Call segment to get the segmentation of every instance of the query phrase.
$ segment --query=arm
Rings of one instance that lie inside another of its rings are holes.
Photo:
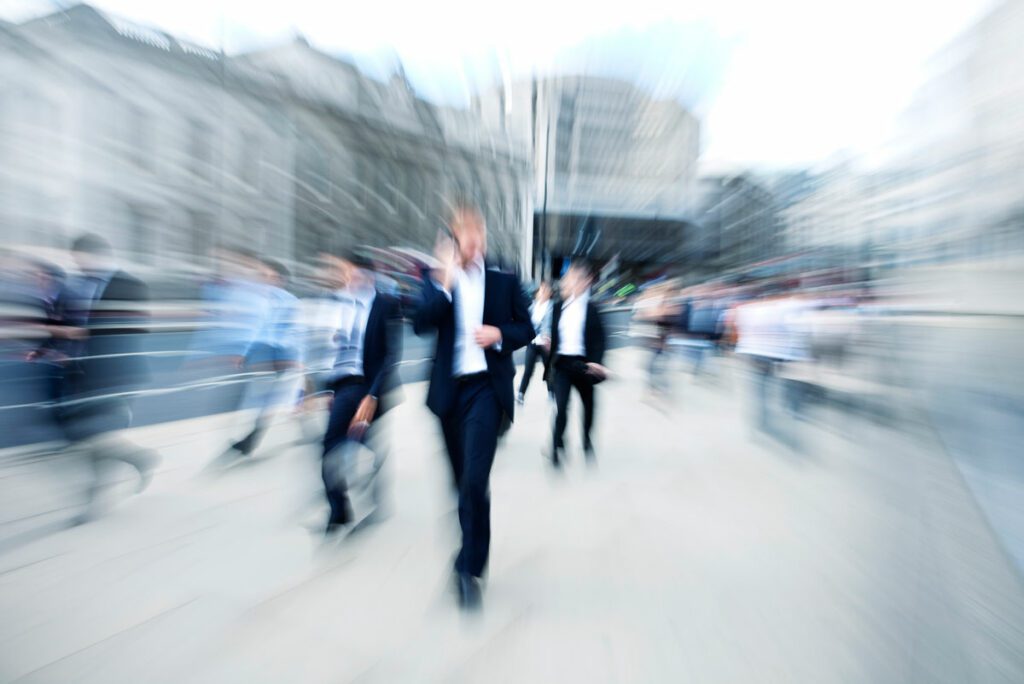
[[[592,316],[593,322],[594,340],[592,340],[593,348],[590,352],[591,360],[596,363],[603,364],[603,360],[607,344],[607,337],[603,318],[597,307],[590,303],[589,307],[588,318]]]
[[[451,311],[452,305],[451,296],[440,288],[432,279],[428,271],[424,271],[420,300],[413,321],[413,327],[415,335],[423,335],[436,328],[443,318]]]
[[[501,354],[510,354],[517,349],[527,345],[536,335],[530,315],[528,302],[517,279],[511,278],[511,321],[498,326],[501,332]]]
[[[380,370],[370,382],[368,394],[375,398],[379,398],[385,380],[390,373],[394,372],[397,364],[401,357],[402,332],[401,327],[401,320],[397,314],[397,302],[389,298],[384,311],[385,325],[385,357]]]

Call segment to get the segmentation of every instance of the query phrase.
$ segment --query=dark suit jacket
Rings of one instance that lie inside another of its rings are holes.
[[[602,364],[607,344],[606,334],[600,312],[592,300],[588,300],[584,326],[584,335],[585,361]],[[551,334],[551,345],[550,350],[552,362],[548,367],[548,375],[551,373],[560,350],[560,337],[559,328],[563,303],[560,298],[552,305]]]
[[[393,392],[400,384],[397,371],[397,364],[401,357],[401,321],[398,315],[399,301],[393,297],[377,292],[368,317],[363,343],[363,364],[364,376],[367,381],[367,394],[378,398],[378,414],[385,412],[392,404]]]
[[[74,348],[76,359],[71,362],[69,380],[72,393],[95,396],[133,390],[141,386],[148,378],[148,365],[141,353],[145,350],[142,343],[149,317],[146,304],[149,298],[147,285],[123,271],[117,271],[111,277],[99,298],[91,302],[87,312],[82,312],[89,336]]]
[[[509,421],[514,417],[513,381],[515,369],[511,353],[528,344],[535,334],[530,317],[528,303],[518,279],[513,275],[485,269],[485,291],[482,323],[500,328],[502,336],[501,351],[485,349],[488,373],[497,399]],[[443,417],[450,411],[454,401],[456,387],[453,375],[454,350],[456,329],[454,303],[433,283],[428,273],[424,271],[421,298],[414,320],[414,331],[418,336],[437,330],[436,349],[427,400],[428,407],[437,415]]]

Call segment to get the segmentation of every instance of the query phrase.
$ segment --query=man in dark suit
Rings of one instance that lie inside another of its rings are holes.
[[[441,265],[423,279],[422,299],[413,326],[417,335],[437,331],[436,351],[427,398],[428,408],[439,417],[458,495],[462,546],[454,564],[460,603],[467,610],[479,607],[481,598],[479,580],[487,564],[490,536],[489,477],[500,432],[512,421],[514,410],[513,378],[515,374],[512,353],[535,337],[525,296],[516,276],[485,269],[486,229],[482,214],[476,208],[460,206],[454,209],[450,223],[451,239],[440,239],[435,253]]]
[[[590,298],[590,288],[593,278],[590,266],[584,262],[574,262],[561,281],[561,299],[553,306],[551,326],[550,371],[556,406],[556,416],[553,431],[552,465],[558,469],[564,459],[564,433],[568,418],[567,411],[571,388],[577,389],[583,405],[583,448],[588,461],[593,462],[594,452],[591,436],[595,408],[594,386],[606,378],[608,371],[602,364],[606,345],[606,335],[599,311]]]
[[[397,300],[376,290],[371,262],[354,253],[349,253],[342,258],[333,260],[342,288],[336,291],[334,297],[337,301],[338,325],[334,338],[338,347],[333,369],[327,379],[327,387],[333,391],[332,407],[323,445],[322,475],[330,510],[326,533],[330,535],[353,520],[345,478],[339,477],[341,450],[350,440],[363,441],[374,421],[389,408],[388,399],[398,384],[396,367],[401,355],[401,332]]]
[[[61,324],[75,333],[67,335],[68,360],[65,376],[65,403],[61,411],[62,424],[67,437],[88,453],[95,474],[88,492],[87,510],[77,521],[84,522],[94,516],[97,496],[104,486],[104,468],[111,461],[122,461],[133,466],[140,475],[139,491],[146,487],[159,460],[155,452],[135,446],[117,434],[131,425],[130,393],[140,388],[148,376],[148,368],[142,354],[141,337],[146,332],[148,291],[147,285],[115,266],[110,245],[98,235],[85,235],[73,242],[72,255],[82,272],[81,276],[70,280],[61,296],[58,307]]]

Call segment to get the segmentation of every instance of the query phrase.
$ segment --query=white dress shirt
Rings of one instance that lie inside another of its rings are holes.
[[[339,378],[363,375],[363,350],[366,330],[369,316],[376,294],[374,287],[367,287],[354,290],[350,289],[339,290],[335,295],[340,303],[336,337],[338,347],[332,377]]]
[[[584,330],[589,299],[589,290],[580,295],[572,297],[563,302],[561,316],[559,322],[559,346],[557,353],[563,356],[586,356],[584,336]]]
[[[532,343],[539,345],[543,342],[544,338],[550,336],[550,320],[552,305],[552,300],[549,299],[543,302],[534,301],[531,307],[531,320],[536,336]]]
[[[442,289],[455,308],[455,337],[453,367],[453,375],[457,376],[473,374],[487,371],[486,357],[483,349],[476,343],[475,336],[476,332],[482,325],[485,291],[485,267],[483,259],[479,258],[463,269],[458,269],[455,275],[454,294]]]

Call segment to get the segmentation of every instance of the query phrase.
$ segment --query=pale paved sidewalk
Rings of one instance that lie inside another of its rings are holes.
[[[456,520],[436,425],[422,405],[423,385],[406,387],[406,402],[390,416],[393,517],[339,544],[326,545],[304,525],[320,520],[318,459],[314,451],[294,449],[210,479],[197,474],[229,439],[214,423],[168,426],[144,437],[164,450],[165,463],[151,489],[97,523],[51,535],[0,556],[0,681],[53,682],[600,682],[789,682],[1024,681],[1024,594],[1018,577],[993,539],[949,460],[928,441],[827,412],[803,431],[804,452],[797,455],[764,438],[752,438],[744,419],[742,378],[731,364],[718,382],[682,383],[671,406],[644,402],[641,352],[623,349],[609,360],[621,376],[599,388],[598,469],[586,469],[578,455],[578,407],[571,420],[570,466],[563,475],[552,474],[541,457],[549,413],[538,381],[498,456],[493,479],[493,548],[484,614],[467,618],[456,611],[447,585],[456,539]],[[268,450],[292,437],[282,428],[268,438]]]

